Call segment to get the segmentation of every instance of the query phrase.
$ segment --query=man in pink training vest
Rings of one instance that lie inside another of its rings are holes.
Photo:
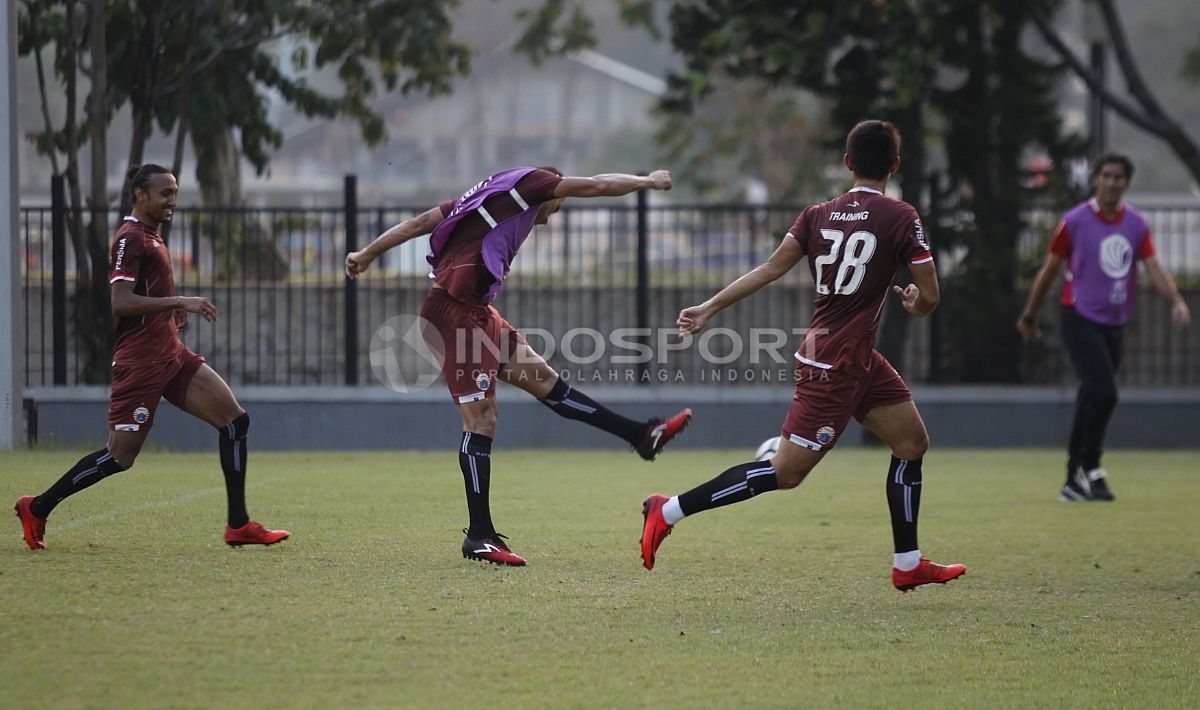
[[[696,513],[749,499],[760,493],[797,487],[837,441],[852,415],[893,450],[886,485],[894,539],[892,582],[901,592],[929,583],[945,583],[967,572],[962,564],[942,566],[923,558],[917,544],[917,524],[922,478],[922,460],[929,443],[925,427],[905,382],[873,344],[883,301],[894,291],[908,312],[923,318],[939,304],[938,280],[922,224],[913,206],[883,195],[890,177],[899,167],[900,136],[891,123],[864,120],[848,133],[844,163],[854,177],[854,189],[833,200],[805,209],[769,260],[701,304],[682,311],[677,321],[683,335],[696,335],[721,311],[783,276],[806,255],[817,293],[811,330],[796,352],[797,367],[795,393],[783,426],[779,450],[770,460],[735,465],[708,482],[675,497],[652,495],[643,502],[644,525],[641,546],[644,567],[653,569],[657,549],[679,520]],[[903,288],[890,285],[899,265],[908,264],[915,282]]]
[[[528,392],[561,417],[582,421],[627,441],[642,458],[650,461],[687,425],[692,413],[686,409],[665,420],[635,421],[613,412],[565,383],[491,303],[507,276],[513,259],[535,225],[545,224],[567,197],[620,196],[645,189],[670,190],[670,172],[660,169],[645,177],[623,174],[607,174],[590,177],[565,177],[555,167],[506,169],[488,177],[459,197],[390,228],[364,249],[346,256],[346,274],[356,279],[381,253],[431,231],[429,259],[433,284],[420,313],[431,330],[425,337],[442,361],[442,373],[462,417],[463,432],[459,447],[459,462],[465,485],[470,520],[461,549],[465,558],[521,567],[526,560],[511,551],[492,523],[489,500],[491,448],[497,421],[496,383],[497,378]]]
[[[1040,334],[1036,316],[1040,304],[1065,263],[1068,270],[1062,293],[1062,339],[1081,382],[1077,395],[1076,410],[1069,442],[1066,480],[1059,494],[1063,502],[1115,500],[1100,462],[1106,427],[1118,400],[1116,374],[1120,363],[1122,332],[1136,299],[1136,261],[1142,261],[1158,293],[1172,304],[1172,322],[1181,329],[1190,323],[1190,311],[1157,254],[1148,225],[1140,212],[1122,201],[1130,186],[1135,168],[1130,158],[1117,152],[1101,155],[1092,168],[1093,197],[1066,212],[1057,227],[1043,265],[1035,279],[1024,310],[1016,326],[1026,342]]]

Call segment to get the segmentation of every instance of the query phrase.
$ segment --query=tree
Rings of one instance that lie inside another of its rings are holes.
[[[135,40],[120,46],[117,75],[130,79],[122,85],[135,117],[131,159],[140,154],[152,117],[164,131],[177,130],[177,156],[182,152],[183,133],[190,132],[197,160],[196,174],[205,206],[228,208],[242,205],[241,160],[246,158],[260,175],[268,168],[270,150],[280,145],[283,135],[271,124],[267,94],[277,94],[299,114],[329,118],[345,115],[357,121],[367,145],[375,145],[387,138],[384,122],[370,105],[381,84],[387,91],[443,93],[449,90],[453,77],[469,71],[469,49],[452,39],[448,10],[458,0],[424,3],[386,0],[364,3],[353,0],[339,0],[320,3],[264,2],[253,13],[232,2],[176,0],[139,14],[140,4],[126,5],[125,26],[139,28]],[[258,264],[260,278],[278,278],[286,273],[286,263],[259,236],[237,224],[211,230],[228,276],[248,264]],[[320,91],[309,81],[309,74],[335,69],[342,95]],[[295,50],[281,63],[272,48],[285,37]]]
[[[1056,68],[1031,56],[1021,44],[1022,33],[1037,17],[1054,15],[1060,0],[958,2],[954,0],[904,0],[864,3],[810,0],[782,4],[765,0],[673,0],[668,19],[671,42],[684,59],[684,69],[670,77],[662,109],[675,116],[691,116],[724,78],[807,90],[825,98],[832,107],[828,145],[837,146],[848,128],[865,117],[893,120],[905,138],[899,183],[905,199],[945,218],[932,233],[944,256],[961,250],[961,259],[942,259],[950,298],[938,316],[945,321],[947,375],[966,381],[1013,381],[1020,378],[1019,342],[1010,324],[1016,312],[1017,242],[1023,230],[1021,211],[1049,195],[1063,196],[1066,183],[1064,165],[1083,148],[1081,140],[1062,137],[1055,97]],[[1054,161],[1047,186],[1034,192],[1025,186],[1025,162],[1034,154],[1046,154]],[[890,317],[881,336],[881,347],[895,357],[903,343],[907,318]],[[939,193],[927,195],[932,157],[944,163],[946,179]],[[651,23],[645,2],[622,1],[623,11]],[[566,26],[579,25],[560,0],[549,15]],[[563,37],[587,37],[578,27],[570,34],[542,29],[542,35],[559,37],[557,49],[564,49]]]
[[[221,193],[219,186],[240,184],[240,157],[245,156],[260,172],[266,169],[269,149],[282,141],[267,115],[267,93],[274,92],[306,116],[350,116],[358,121],[368,142],[382,141],[386,134],[382,120],[369,105],[380,85],[389,90],[447,92],[454,76],[468,71],[469,50],[452,39],[448,11],[458,0],[412,3],[405,0],[328,0],[322,3],[296,3],[285,0],[165,0],[151,5],[127,0],[21,0],[19,22],[19,52],[36,57],[44,126],[28,136],[57,168],[64,157],[70,204],[69,228],[78,266],[73,318],[82,353],[84,382],[107,380],[112,328],[107,286],[108,220],[112,197],[107,185],[107,133],[114,113],[128,102],[134,115],[130,159],[138,163],[153,126],[177,133],[177,156],[188,129],[199,159],[198,173],[207,199],[240,203],[240,194]],[[41,62],[44,52],[53,52],[55,77],[66,90],[66,110],[60,126],[54,126],[47,100],[49,82]],[[305,76],[325,68],[335,70],[343,93],[333,96],[313,89]],[[291,36],[298,47],[286,72],[269,50],[271,41]],[[79,154],[86,143],[90,150],[90,179],[86,209],[79,177]],[[75,98],[80,74],[90,83],[85,115],[80,117]],[[218,237],[237,239],[253,236],[224,231]]]
[[[1051,23],[1052,14],[1045,12],[1034,13],[1033,20],[1038,31],[1068,69],[1083,81],[1091,91],[1099,95],[1104,105],[1142,130],[1163,140],[1184,165],[1196,182],[1200,185],[1200,148],[1180,123],[1167,113],[1143,77],[1130,49],[1123,24],[1112,0],[1087,0],[1100,12],[1108,43],[1112,47],[1126,85],[1127,97],[1119,95],[1105,86],[1102,80],[1068,45]],[[1183,69],[1185,75],[1200,78],[1200,48],[1195,48],[1185,58]]]

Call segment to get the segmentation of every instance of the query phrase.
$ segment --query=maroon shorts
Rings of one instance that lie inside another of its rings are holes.
[[[174,360],[154,363],[114,363],[112,373],[112,389],[109,412],[110,428],[115,431],[134,431],[147,430],[152,427],[156,410],[161,397],[182,410],[185,405],[188,388],[197,371],[205,362],[205,358],[184,347]]]
[[[423,305],[420,315],[436,332],[436,336],[423,329],[426,341],[442,363],[441,369],[452,397],[458,405],[494,397],[497,375],[512,356],[518,346],[527,342],[524,337],[490,305],[471,305],[459,301],[440,288],[432,288]]]
[[[849,377],[833,369],[824,369],[802,364],[797,368],[795,392],[781,434],[794,443],[816,451],[830,450],[852,416],[860,423],[873,408],[910,401],[913,396],[901,377],[881,353],[873,351],[870,371],[865,376]]]

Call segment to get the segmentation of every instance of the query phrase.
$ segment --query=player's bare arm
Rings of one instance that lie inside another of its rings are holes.
[[[200,315],[210,322],[217,321],[217,308],[205,297],[150,297],[133,294],[134,283],[126,281],[117,281],[112,284],[110,301],[114,316],[123,317],[140,316],[174,310],[179,310]]]
[[[617,197],[641,190],[670,190],[672,186],[670,171],[660,169],[652,172],[647,176],[640,176],[618,173],[597,175],[592,177],[566,177],[557,185],[553,194],[555,198],[576,197]]]
[[[380,235],[365,248],[347,255],[345,262],[345,270],[348,277],[354,279],[366,270],[370,264],[381,254],[412,239],[432,232],[443,219],[440,207],[434,207],[414,217],[405,220],[393,226]]]
[[[1023,339],[1027,343],[1034,337],[1040,337],[1041,333],[1037,320],[1037,312],[1043,299],[1058,277],[1065,260],[1059,255],[1052,253],[1048,253],[1041,268],[1036,276],[1024,309],[1016,325]]]
[[[703,304],[685,309],[680,313],[677,322],[681,335],[694,335],[700,332],[711,318],[723,309],[740,301],[772,282],[782,277],[804,257],[804,252],[797,241],[789,236],[784,239],[768,261],[756,267],[727,286]]]
[[[1165,300],[1172,304],[1172,321],[1176,328],[1187,328],[1191,321],[1190,311],[1170,274],[1163,265],[1158,255],[1154,255],[1144,260],[1147,272],[1158,294]]]
[[[893,286],[893,291],[898,294],[906,311],[917,317],[925,317],[933,312],[940,301],[940,290],[937,278],[936,268],[932,260],[921,264],[910,265],[910,272],[913,278],[914,282],[903,288],[899,286]]]

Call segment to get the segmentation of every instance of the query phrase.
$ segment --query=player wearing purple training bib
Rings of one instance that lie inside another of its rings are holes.
[[[421,235],[431,234],[429,260],[433,285],[421,310],[423,335],[440,358],[448,389],[462,416],[463,432],[459,448],[460,469],[464,478],[470,523],[461,548],[465,558],[522,567],[526,560],[512,552],[492,524],[489,499],[491,450],[498,411],[495,396],[497,378],[528,392],[561,417],[587,422],[628,442],[644,460],[651,460],[687,425],[692,413],[686,409],[665,420],[635,421],[611,411],[565,383],[491,303],[500,290],[520,247],[536,225],[545,224],[567,197],[619,196],[646,189],[670,190],[670,172],[660,169],[645,177],[610,173],[593,177],[565,177],[555,168],[522,167],[503,170],[484,179],[459,197],[388,229],[366,248],[346,256],[346,274],[355,279],[383,252]]]
[[[1142,261],[1158,293],[1172,304],[1172,320],[1178,328],[1190,324],[1190,311],[1156,253],[1149,227],[1140,212],[1122,202],[1135,171],[1130,157],[1111,152],[1099,158],[1092,169],[1093,198],[1070,209],[1058,224],[1042,268],[1036,277],[1017,328],[1026,342],[1040,334],[1036,318],[1037,309],[1065,263],[1067,269],[1062,295],[1062,339],[1081,382],[1068,449],[1067,474],[1059,499],[1066,502],[1115,500],[1100,462],[1107,425],[1117,402],[1116,373],[1120,363],[1123,326],[1132,311],[1136,295],[1137,261]]]
[[[873,344],[884,300],[893,292],[898,293],[905,309],[915,316],[927,316],[940,300],[936,272],[920,219],[909,204],[884,196],[889,179],[899,166],[900,137],[891,123],[864,120],[848,134],[844,162],[854,177],[854,189],[833,200],[805,209],[770,259],[702,304],[682,311],[677,322],[684,336],[698,334],[717,313],[781,277],[807,255],[816,291],[816,305],[810,331],[795,353],[797,368],[795,392],[783,427],[779,449],[772,459],[735,465],[708,482],[675,497],[652,495],[643,502],[644,525],[641,546],[644,567],[653,569],[657,549],[679,520],[702,511],[743,501],[763,492],[797,487],[834,445],[852,415],[893,450],[886,486],[894,540],[892,583],[903,592],[927,583],[945,583],[967,572],[963,564],[941,566],[923,558],[917,544],[917,519],[920,500],[923,456],[929,444],[925,426],[903,380]],[[899,266],[909,265],[915,282],[902,289],[891,283]]]

